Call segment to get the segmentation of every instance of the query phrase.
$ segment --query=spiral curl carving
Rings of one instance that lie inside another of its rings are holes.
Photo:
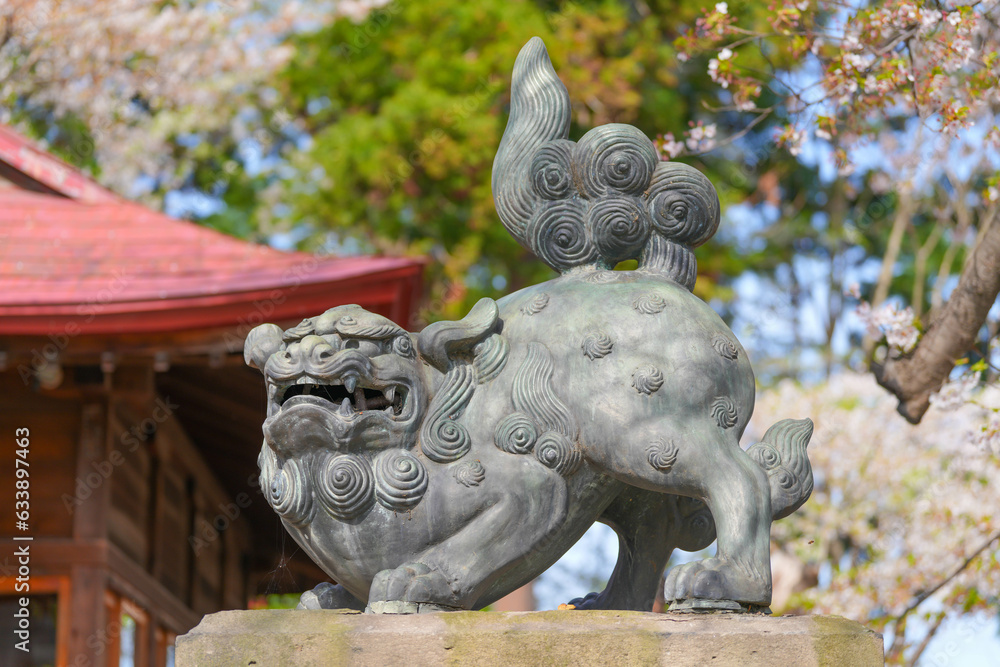
[[[540,198],[548,200],[557,200],[565,198],[569,195],[573,187],[571,167],[571,155],[575,142],[567,140],[553,140],[542,145],[535,154],[532,160],[529,172],[529,177],[535,192]]]
[[[632,305],[634,309],[640,313],[650,315],[658,314],[664,310],[666,306],[665,300],[658,294],[652,293],[642,294],[634,298]]]
[[[777,467],[781,464],[781,457],[777,449],[770,445],[762,442],[751,447],[747,450],[747,454],[753,459],[765,470],[771,470]]]
[[[777,483],[782,489],[791,490],[797,486],[798,481],[793,474],[783,467],[779,467],[769,472],[769,477],[775,479]]]
[[[290,459],[285,461],[283,466],[275,471],[266,489],[268,502],[274,510],[282,519],[291,524],[300,525],[308,524],[312,519],[314,511],[313,498],[310,481],[298,460]]]
[[[478,486],[485,478],[485,469],[482,463],[478,460],[460,464],[454,469],[453,474],[457,482],[467,487]]]
[[[712,406],[712,415],[719,427],[726,429],[733,427],[737,422],[738,418],[737,409],[731,398],[725,396],[715,399]]]
[[[716,334],[711,341],[712,346],[718,354],[727,359],[734,360],[738,357],[738,349],[732,341],[728,337],[723,334]]]
[[[572,156],[572,166],[575,180],[585,198],[595,199],[611,192],[638,195],[644,192],[649,184],[659,161],[653,144],[643,133],[633,126],[622,124],[607,124],[588,131],[574,148]]]
[[[584,223],[586,208],[580,201],[570,199],[547,203],[538,208],[527,225],[525,235],[531,250],[550,266],[559,271],[594,262],[597,257],[597,248],[589,236]]]
[[[296,326],[284,331],[283,336],[284,342],[292,342],[300,339],[315,332],[315,326],[313,318],[308,318],[303,320]]]
[[[466,428],[455,420],[446,418],[435,421],[428,432],[431,437],[423,442],[425,452],[434,451],[434,461],[439,462],[447,462],[457,460],[466,454],[471,447],[471,438]]]
[[[466,428],[456,420],[462,415],[473,395],[475,384],[475,370],[471,364],[461,364],[449,370],[441,387],[430,405],[420,433],[420,444],[422,452],[431,460],[437,463],[446,463],[454,461],[465,455],[471,449],[471,438]]]
[[[676,462],[679,452],[678,448],[673,441],[660,438],[651,442],[646,450],[647,455],[647,459],[651,466],[658,471],[665,473],[670,472]]]
[[[695,247],[704,243],[717,231],[719,223],[719,203],[717,193],[709,180],[700,171],[681,163],[666,162],[658,165],[652,178],[648,193],[648,205],[654,229],[668,239],[686,246]]]
[[[393,354],[406,358],[412,358],[414,355],[414,350],[411,338],[406,332],[393,338],[392,346]]]
[[[621,261],[638,257],[650,234],[650,224],[648,214],[635,198],[616,196],[610,196],[595,202],[589,209],[587,218],[591,234],[599,252],[604,260],[610,267]]]
[[[534,450],[536,458],[544,465],[564,476],[569,476],[578,468],[582,460],[581,454],[572,441],[565,436],[557,432],[550,431],[543,434],[539,439]]]
[[[715,538],[715,525],[712,515],[703,501],[694,499],[685,499],[684,501],[678,500],[677,507],[679,514],[681,529],[678,534],[677,548],[687,551],[696,551],[707,547]]]
[[[588,282],[594,284],[608,284],[616,282],[618,278],[617,272],[610,270],[599,270],[588,274],[585,279]]]
[[[522,313],[529,316],[534,315],[540,312],[549,304],[550,298],[548,294],[544,293],[538,293],[521,306],[520,311]]]
[[[592,361],[606,356],[612,352],[614,342],[612,338],[605,333],[600,331],[588,333],[584,338],[581,346],[584,355],[588,357]]]
[[[427,490],[428,478],[426,470],[419,460],[407,451],[393,448],[380,453],[375,460],[375,495],[380,504],[393,511],[407,511],[418,505]]]
[[[494,442],[499,449],[512,454],[526,454],[531,452],[535,445],[538,435],[534,422],[523,413],[515,412],[501,419],[494,432]]]
[[[650,395],[659,390],[662,386],[664,381],[664,377],[661,371],[653,365],[646,365],[637,369],[632,376],[632,385],[638,393]]]
[[[315,471],[317,496],[322,506],[335,518],[346,521],[358,518],[367,512],[375,501],[373,473],[369,462],[364,458],[353,454],[339,455],[327,455],[319,463]]]

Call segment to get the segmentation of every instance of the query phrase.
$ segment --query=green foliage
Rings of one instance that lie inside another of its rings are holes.
[[[683,3],[664,15],[639,17],[625,2],[541,3],[494,0],[472,3],[441,1],[389,4],[358,25],[344,18],[319,31],[294,40],[296,55],[276,84],[286,101],[288,111],[314,139],[308,151],[293,155],[294,176],[283,180],[284,199],[291,205],[284,222],[310,226],[314,245],[326,229],[364,240],[367,247],[386,252],[431,255],[429,318],[462,316],[473,302],[552,277],[552,272],[515,242],[499,222],[493,207],[490,179],[493,158],[505,125],[512,65],[520,48],[533,34],[544,38],[557,71],[569,89],[573,112],[572,139],[592,126],[609,122],[632,122],[653,137],[667,129],[679,130],[686,124],[705,77],[679,85],[671,40],[683,20],[695,17],[697,5]]]
[[[266,596],[266,609],[295,609],[299,601],[300,594],[271,594]]]

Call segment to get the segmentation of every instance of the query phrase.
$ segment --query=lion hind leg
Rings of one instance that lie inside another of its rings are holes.
[[[772,517],[771,491],[767,474],[739,445],[735,431],[709,423],[686,430],[683,449],[671,474],[677,476],[675,482],[685,486],[683,493],[704,501],[713,517],[717,536],[717,552],[715,557],[676,566],[668,573],[664,596],[669,602],[691,599],[727,600],[749,605],[766,606],[770,604],[771,588],[769,541]]]
[[[596,466],[623,482],[649,490],[692,497],[705,503],[714,521],[718,547],[716,557],[676,566],[668,573],[666,591],[668,601],[692,598],[734,601],[750,605],[768,605],[771,594],[769,547],[770,524],[772,519],[770,484],[765,470],[739,447],[737,422],[721,402],[707,414],[686,420],[661,418],[633,427],[622,446],[595,449],[586,453]]]
[[[715,538],[714,522],[704,503],[696,499],[650,491],[634,487],[626,487],[606,509],[598,520],[614,529],[619,539],[619,551],[615,568],[604,591],[569,601],[576,609],[614,609],[644,611],[652,610],[665,566],[675,548],[694,551],[707,547]]]

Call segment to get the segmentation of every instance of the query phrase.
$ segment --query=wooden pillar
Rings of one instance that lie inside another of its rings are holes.
[[[81,541],[101,540],[105,538],[110,488],[106,478],[100,475],[101,464],[108,461],[107,406],[104,400],[92,400],[83,404],[80,427],[80,437],[77,455],[77,488],[91,489],[90,495],[75,507],[73,522],[74,539]],[[68,636],[69,665],[104,665],[113,640],[106,615],[104,598],[108,577],[106,568],[101,566],[77,566],[72,569],[71,595],[72,623]],[[101,482],[88,484],[88,477]]]

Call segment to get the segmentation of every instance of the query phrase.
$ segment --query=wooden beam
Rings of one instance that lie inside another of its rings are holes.
[[[195,626],[202,618],[186,606],[182,601],[172,594],[141,567],[114,545],[108,546],[110,573],[109,584],[112,589],[133,601],[141,607],[148,610],[156,610],[162,624],[170,630],[179,634],[186,632]]]

